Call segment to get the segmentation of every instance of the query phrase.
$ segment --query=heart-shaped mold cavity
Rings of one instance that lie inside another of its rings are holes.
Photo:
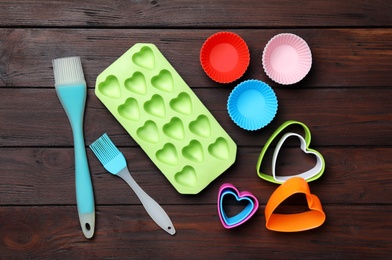
[[[183,140],[185,137],[185,133],[183,124],[181,120],[177,117],[174,117],[170,120],[171,121],[163,126],[163,131],[167,136],[177,140]]]
[[[161,162],[165,164],[176,166],[178,163],[178,156],[177,151],[174,145],[170,143],[168,143],[164,145],[164,147],[156,152],[156,158]]]
[[[149,70],[153,70],[155,67],[155,60],[153,51],[149,47],[145,46],[141,48],[141,50],[133,55],[132,58],[133,63],[141,67]]]
[[[209,138],[211,134],[211,129],[209,119],[204,115],[199,115],[196,120],[192,121],[189,125],[189,128],[192,133],[201,137]]]
[[[136,99],[132,98],[128,98],[125,103],[119,106],[118,108],[118,112],[122,117],[130,120],[137,121],[140,119],[140,113],[138,103]]]
[[[106,96],[110,98],[120,98],[121,96],[121,91],[119,82],[117,78],[118,77],[112,76],[114,75],[109,75],[105,80],[105,81],[100,83],[98,87],[99,92]]]
[[[152,86],[160,90],[170,93],[174,90],[174,84],[172,75],[168,70],[164,69],[158,74],[160,75],[154,76],[151,80],[151,82]]]
[[[166,112],[163,98],[159,95],[156,94],[152,96],[152,97],[149,101],[145,102],[144,106],[144,110],[148,113],[154,116],[162,118],[165,117]]]
[[[147,142],[156,144],[157,143],[159,142],[159,134],[157,126],[153,121],[149,120],[145,122],[145,123],[143,126],[137,129],[137,136],[141,139]]]
[[[182,152],[183,156],[189,160],[199,163],[202,163],[204,160],[204,155],[203,148],[200,142],[196,140],[192,140],[187,146],[182,149]]]
[[[181,171],[176,173],[174,177],[176,182],[180,184],[181,185],[188,187],[195,187],[197,184],[197,177],[196,172],[193,167],[189,166],[185,166]]]
[[[190,115],[192,112],[192,104],[190,96],[187,93],[183,92],[182,92],[175,98],[170,101],[170,107],[175,111],[182,114],[186,115]]]
[[[208,150],[209,153],[214,157],[221,160],[228,160],[230,155],[229,152],[229,147],[228,143],[225,138],[219,137],[213,144],[209,145]]]
[[[128,90],[137,94],[143,95],[146,94],[147,90],[147,88],[146,83],[144,75],[140,72],[135,72],[132,76],[132,77],[127,79],[125,82],[125,88]]]

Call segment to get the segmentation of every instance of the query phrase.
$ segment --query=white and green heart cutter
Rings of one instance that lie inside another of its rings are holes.
[[[95,94],[138,144],[166,177],[179,193],[186,194],[197,194],[233,164],[235,160],[237,147],[234,142],[158,49],[154,44],[137,43],[107,68],[96,79]]]
[[[282,124],[271,136],[265,144],[259,156],[256,167],[256,170],[259,177],[267,181],[278,184],[281,184],[293,177],[300,177],[304,179],[309,182],[313,181],[319,178],[323,173],[325,169],[325,161],[322,155],[317,151],[313,149],[309,148],[311,140],[311,134],[309,128],[303,123],[298,121],[290,120]],[[276,174],[276,165],[279,152],[283,144],[288,138],[293,136],[299,138],[300,142],[300,147],[303,152],[315,156],[316,160],[316,164],[310,169],[302,173],[296,174],[289,176],[280,176]],[[260,169],[264,157],[268,149],[277,136],[285,130],[292,125],[300,125],[304,131],[305,137],[297,133],[288,132],[281,137],[276,146],[272,158],[272,174],[263,173]]]

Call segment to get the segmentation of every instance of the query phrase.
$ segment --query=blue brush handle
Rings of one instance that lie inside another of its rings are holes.
[[[75,179],[76,195],[78,212],[81,226],[86,237],[90,238],[93,234],[94,230],[95,215],[93,190],[87,158],[86,153],[84,142],[83,132],[81,128],[77,129],[73,129],[75,161]]]
[[[94,235],[95,221],[94,199],[92,183],[85,148],[83,130],[83,123],[84,109],[86,98],[86,86],[83,84],[77,85],[56,86],[56,91],[59,98],[71,124],[73,134],[75,161],[75,178],[76,194],[78,214],[81,227],[86,238],[90,238]]]

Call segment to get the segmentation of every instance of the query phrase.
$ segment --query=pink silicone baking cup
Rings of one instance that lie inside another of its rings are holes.
[[[220,83],[230,83],[240,78],[245,72],[249,65],[250,59],[249,49],[245,41],[237,34],[230,32],[218,32],[209,37],[204,43],[200,52],[200,62],[203,69],[208,76],[213,80]]]
[[[262,62],[265,73],[274,81],[280,84],[287,85],[296,83],[303,79],[309,73],[312,63],[312,57],[310,49],[307,43],[297,35],[289,33],[283,33],[275,36],[268,42],[263,52]]]

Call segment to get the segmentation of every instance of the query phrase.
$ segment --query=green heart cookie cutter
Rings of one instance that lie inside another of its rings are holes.
[[[259,156],[257,163],[256,170],[259,177],[267,181],[278,184],[281,184],[282,182],[275,179],[272,175],[260,172],[260,168],[264,157],[268,149],[271,144],[279,134],[283,132],[288,126],[295,125],[301,125],[304,130],[305,137],[304,137],[306,144],[306,150],[317,155],[321,161],[321,168],[319,172],[315,175],[310,178],[306,179],[307,183],[318,179],[323,173],[325,169],[325,161],[322,155],[317,151],[313,149],[309,148],[311,140],[311,134],[309,128],[303,123],[298,121],[290,120],[282,124],[271,136],[267,141],[264,146]],[[296,174],[291,177],[297,176]]]

